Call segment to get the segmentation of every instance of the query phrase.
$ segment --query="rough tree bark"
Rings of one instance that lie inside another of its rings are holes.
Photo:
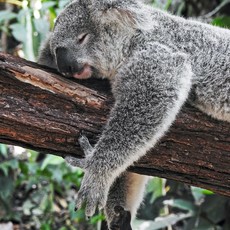
[[[82,130],[93,144],[96,142],[108,115],[113,102],[108,83],[104,81],[96,79],[85,81],[78,81],[66,80],[59,75],[55,71],[24,60],[0,53],[0,142],[10,144],[17,145],[40,151],[44,153],[50,153],[62,156],[70,155],[82,158],[82,153],[77,142],[79,134]],[[213,190],[220,194],[230,196],[230,123],[217,121],[203,114],[196,109],[186,104],[168,133],[146,156],[129,169],[134,172],[149,175],[162,177]]]

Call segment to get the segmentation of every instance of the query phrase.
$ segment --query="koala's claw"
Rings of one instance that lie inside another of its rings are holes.
[[[88,172],[86,172],[84,177],[82,183],[81,187],[77,195],[76,206],[78,209],[85,205],[85,212],[86,216],[93,216],[97,208],[104,208],[106,201],[108,191],[104,188],[108,187],[102,182],[97,180],[97,175],[93,174],[88,174]]]
[[[78,140],[81,148],[82,148],[85,154],[85,158],[81,159],[76,158],[69,156],[65,157],[65,159],[67,162],[68,163],[72,166],[78,167],[84,169],[86,168],[86,160],[88,156],[92,153],[93,149],[93,148],[90,144],[88,139],[85,135],[81,134]]]
[[[94,196],[97,195],[93,193],[96,191],[92,191],[93,194],[88,195],[90,194],[85,195],[85,192],[79,191],[77,198],[76,204],[76,208],[78,209],[82,207],[84,203],[85,205],[86,203],[85,210],[85,215],[89,217],[93,216],[98,206],[103,207],[105,206],[105,201],[102,200],[105,200],[103,196],[98,197]]]
[[[116,215],[110,224],[110,229],[113,230],[132,230],[130,223],[131,223],[131,215],[130,211],[128,211],[124,210],[124,208],[120,206],[115,206],[114,209],[114,211]]]
[[[84,152],[86,156],[91,154],[93,150],[93,148],[89,142],[88,138],[84,135],[82,134],[81,134],[78,140],[78,141],[80,145],[80,146]]]

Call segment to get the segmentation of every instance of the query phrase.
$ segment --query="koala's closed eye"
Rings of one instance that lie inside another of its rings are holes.
[[[77,38],[77,40],[79,44],[84,44],[82,43],[86,42],[89,37],[89,34],[87,33],[84,33],[80,34]]]

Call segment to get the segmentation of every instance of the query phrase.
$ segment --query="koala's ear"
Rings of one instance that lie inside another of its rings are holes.
[[[126,26],[135,27],[136,23],[134,12],[125,9],[113,8],[111,9],[106,10],[108,11],[103,12],[102,17],[101,19],[104,20],[104,23],[114,23],[114,22],[119,24],[122,25]]]
[[[132,11],[132,7],[128,7],[125,3],[123,4],[119,4],[119,1],[111,1],[107,0],[103,1],[99,1],[95,0],[89,7],[91,12],[91,14],[94,18],[95,21],[99,21],[104,24],[111,25],[113,24],[120,25],[128,26],[132,28],[133,26],[134,28],[137,23],[136,18],[136,15],[134,11]]]
[[[42,44],[40,48],[38,59],[38,61],[37,62],[42,65],[45,65],[52,68],[57,68],[54,57],[51,51],[50,42],[50,40],[52,33],[50,33],[46,40]]]

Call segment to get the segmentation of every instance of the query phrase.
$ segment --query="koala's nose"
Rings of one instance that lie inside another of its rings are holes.
[[[71,51],[64,47],[58,47],[56,50],[56,57],[57,65],[59,72],[60,72],[68,76],[74,74],[72,73],[76,73],[81,72],[84,67],[83,65],[76,62],[73,54],[71,54]]]

